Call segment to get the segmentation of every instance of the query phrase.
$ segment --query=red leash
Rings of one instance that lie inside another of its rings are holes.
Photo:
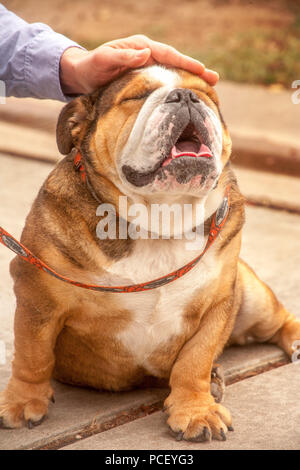
[[[28,262],[37,268],[51,275],[60,280],[79,287],[92,290],[99,291],[117,293],[126,293],[150,290],[172,282],[183,276],[191,270],[200,260],[208,249],[213,243],[224,226],[228,216],[230,204],[229,191],[230,193],[230,186],[227,186],[222,203],[214,215],[212,220],[208,237],[205,247],[201,254],[184,266],[166,275],[147,282],[124,286],[107,286],[87,284],[72,280],[64,276],[60,275],[38,258],[29,250],[1,227],[0,228],[0,242],[24,260]],[[77,154],[74,162],[76,167],[81,173],[83,182],[87,181],[84,168],[80,154]]]

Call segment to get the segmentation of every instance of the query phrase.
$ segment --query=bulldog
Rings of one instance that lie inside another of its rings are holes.
[[[230,412],[220,403],[223,384],[215,362],[227,344],[246,344],[253,341],[274,343],[291,356],[296,339],[300,339],[300,322],[282,306],[273,293],[239,257],[242,227],[244,222],[244,200],[230,165],[231,140],[220,111],[216,91],[199,77],[178,69],[169,69],[156,66],[130,71],[115,81],[91,94],[75,98],[62,109],[57,126],[58,148],[66,157],[58,163],[41,188],[26,221],[20,242],[51,268],[38,269],[17,255],[10,265],[17,302],[15,318],[15,351],[10,380],[0,399],[1,426],[9,428],[39,425],[47,414],[49,400],[53,400],[52,378],[70,384],[104,390],[121,391],[151,383],[167,381],[171,390],[163,406],[168,416],[167,424],[175,438],[191,441],[225,440],[227,432],[233,430]],[[171,224],[170,236],[166,237],[165,224],[158,224],[154,237],[146,217],[142,218],[141,227],[144,237],[119,236],[112,238],[98,235],[97,226],[105,214],[97,212],[103,203],[115,209],[117,228],[132,223],[131,208],[137,205],[149,208],[161,204],[191,207],[188,232],[195,233],[201,226],[205,248],[199,251],[187,249],[187,240],[181,236],[177,223]],[[127,209],[121,213],[120,200],[126,196]]]

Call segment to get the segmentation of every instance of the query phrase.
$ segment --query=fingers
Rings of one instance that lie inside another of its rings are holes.
[[[146,64],[151,55],[151,50],[148,48],[138,50],[134,49],[112,49],[111,52],[112,56],[111,57],[115,64],[119,66],[124,66],[128,68],[140,67]]]
[[[163,64],[175,67],[181,68],[195,74],[200,76],[211,85],[215,85],[219,79],[219,75],[215,72],[211,70],[205,68],[204,64],[203,64],[197,60],[183,54],[182,54],[174,48],[170,46],[160,43],[153,41],[151,50],[153,59],[157,62]]]
[[[205,69],[205,65],[198,61],[181,53],[174,48],[170,46],[157,42],[153,41],[151,50],[153,59],[157,62],[162,64],[176,67],[181,68],[196,74],[202,75]]]
[[[94,51],[94,60],[102,71],[104,69],[108,71],[117,69],[125,67],[126,68],[131,68],[140,67],[146,65],[151,55],[151,50],[148,48],[136,50],[131,48],[125,49],[117,49],[113,47],[107,45],[103,45]]]
[[[104,45],[106,45],[117,50],[127,49],[131,50],[151,50],[151,56],[141,65],[151,65],[154,63],[159,63],[164,65],[176,67],[184,69],[192,73],[199,75],[211,85],[215,85],[219,79],[219,75],[214,71],[205,68],[204,64],[192,58],[181,53],[169,45],[154,41],[147,37],[142,35],[136,35],[126,38],[109,42]]]
[[[151,43],[155,41],[153,41],[147,37],[143,35],[134,35],[126,38],[118,39],[107,42],[102,45],[107,46],[109,46],[118,49],[139,49],[150,48],[151,50]]]
[[[217,83],[219,79],[219,75],[218,73],[214,71],[209,69],[205,69],[202,75],[202,78],[208,83],[212,86],[213,86]]]
[[[118,77],[122,73],[127,70],[159,63],[168,66],[185,69],[202,77],[212,86],[218,81],[218,75],[216,72],[206,69],[203,64],[194,59],[180,53],[172,47],[158,42],[153,41],[146,37],[138,35],[104,44],[90,52],[82,50],[76,47],[69,48],[63,53],[60,63],[60,78],[63,91],[67,94],[88,93]]]

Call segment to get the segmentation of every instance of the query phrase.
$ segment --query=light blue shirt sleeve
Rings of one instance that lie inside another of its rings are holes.
[[[81,46],[60,34],[55,32],[47,25],[40,23],[29,24],[8,10],[0,3],[0,80],[5,82],[6,96],[25,97],[31,97],[43,99],[53,99],[63,101],[67,101],[71,98],[63,94],[61,87],[59,70],[61,54],[68,48],[74,46],[79,47]]]

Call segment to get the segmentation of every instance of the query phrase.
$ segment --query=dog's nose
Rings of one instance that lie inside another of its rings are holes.
[[[188,89],[183,89],[179,88],[171,91],[167,96],[165,102],[168,103],[184,103],[184,102],[188,104],[189,102],[198,103],[199,103],[199,99],[195,93]]]

